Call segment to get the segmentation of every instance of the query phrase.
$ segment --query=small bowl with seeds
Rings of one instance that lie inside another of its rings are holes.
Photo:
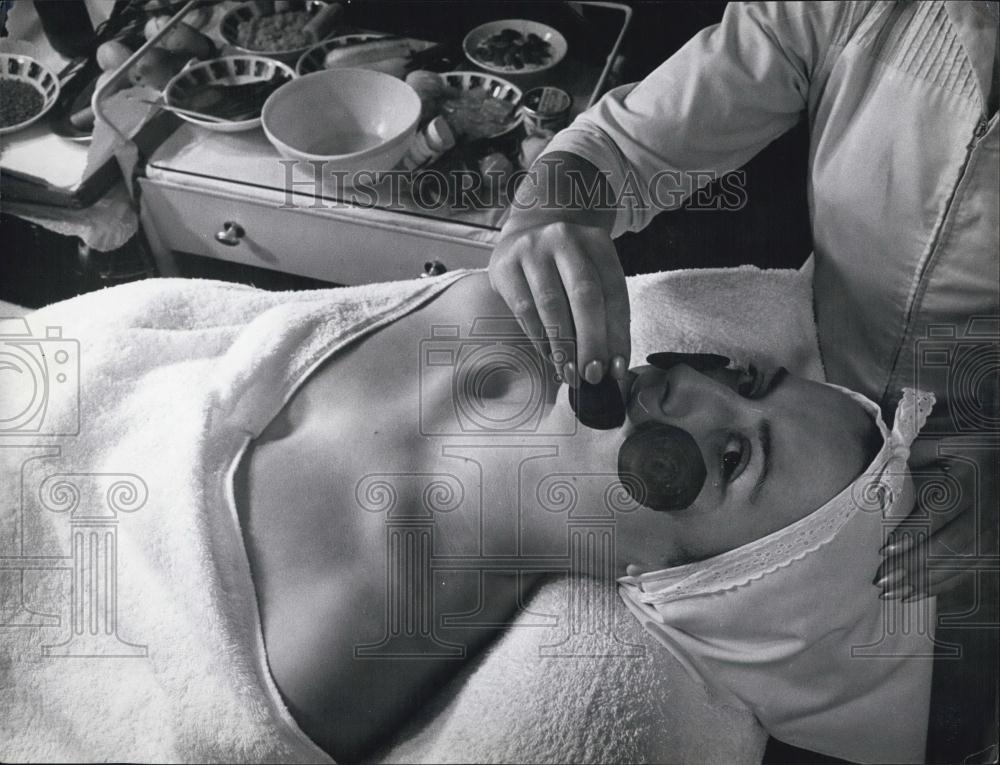
[[[29,126],[46,114],[55,104],[59,96],[60,88],[58,79],[53,72],[30,56],[24,54],[0,53],[0,134],[11,133]]]

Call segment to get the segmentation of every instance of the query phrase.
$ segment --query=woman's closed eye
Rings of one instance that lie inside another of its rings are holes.
[[[752,450],[749,441],[739,433],[730,433],[723,445],[720,457],[720,472],[725,483],[731,483],[739,477],[749,464]]]
[[[725,485],[733,484],[743,475],[749,475],[753,483],[749,490],[748,498],[751,504],[755,504],[769,476],[772,458],[772,446],[771,425],[769,420],[763,419],[758,423],[752,440],[741,433],[728,433],[719,453],[719,472]],[[751,469],[751,462],[757,462],[756,466]],[[754,454],[760,455],[754,460]]]
[[[744,368],[740,369],[735,389],[740,396],[751,400],[762,398],[772,391],[784,378],[788,373],[784,366],[768,370],[764,370],[751,363]]]

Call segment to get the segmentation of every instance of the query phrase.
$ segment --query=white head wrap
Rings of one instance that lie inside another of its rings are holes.
[[[863,396],[841,388],[871,412],[885,440],[881,450],[861,476],[821,508],[785,528],[739,548],[696,563],[620,579],[620,595],[642,624],[698,679],[726,698],[750,706],[767,732],[790,744],[858,762],[923,762],[931,677],[933,599],[904,604],[897,600],[880,600],[872,582],[886,535],[911,512],[914,486],[906,467],[910,447],[935,402],[932,395],[905,389],[890,432],[876,404]]]

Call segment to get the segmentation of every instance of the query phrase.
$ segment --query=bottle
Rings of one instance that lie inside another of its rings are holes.
[[[454,146],[456,142],[455,136],[447,122],[441,115],[431,120],[423,131],[416,134],[407,153],[402,160],[402,164],[405,169],[412,171],[433,162]]]
[[[84,0],[35,0],[34,6],[47,40],[53,49],[63,57],[71,60],[88,56],[94,47],[95,41],[94,29]]]

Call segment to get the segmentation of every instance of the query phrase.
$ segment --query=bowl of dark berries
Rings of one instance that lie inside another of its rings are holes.
[[[554,28],[542,23],[521,19],[507,19],[489,22],[473,29],[464,37],[463,50],[467,58],[476,66],[493,73],[505,75],[532,75],[555,67],[566,55],[568,47],[565,37]]]
[[[7,134],[24,128],[34,123],[50,110],[59,97],[60,87],[57,77],[47,68],[31,57],[23,54],[0,53],[0,134]]]

